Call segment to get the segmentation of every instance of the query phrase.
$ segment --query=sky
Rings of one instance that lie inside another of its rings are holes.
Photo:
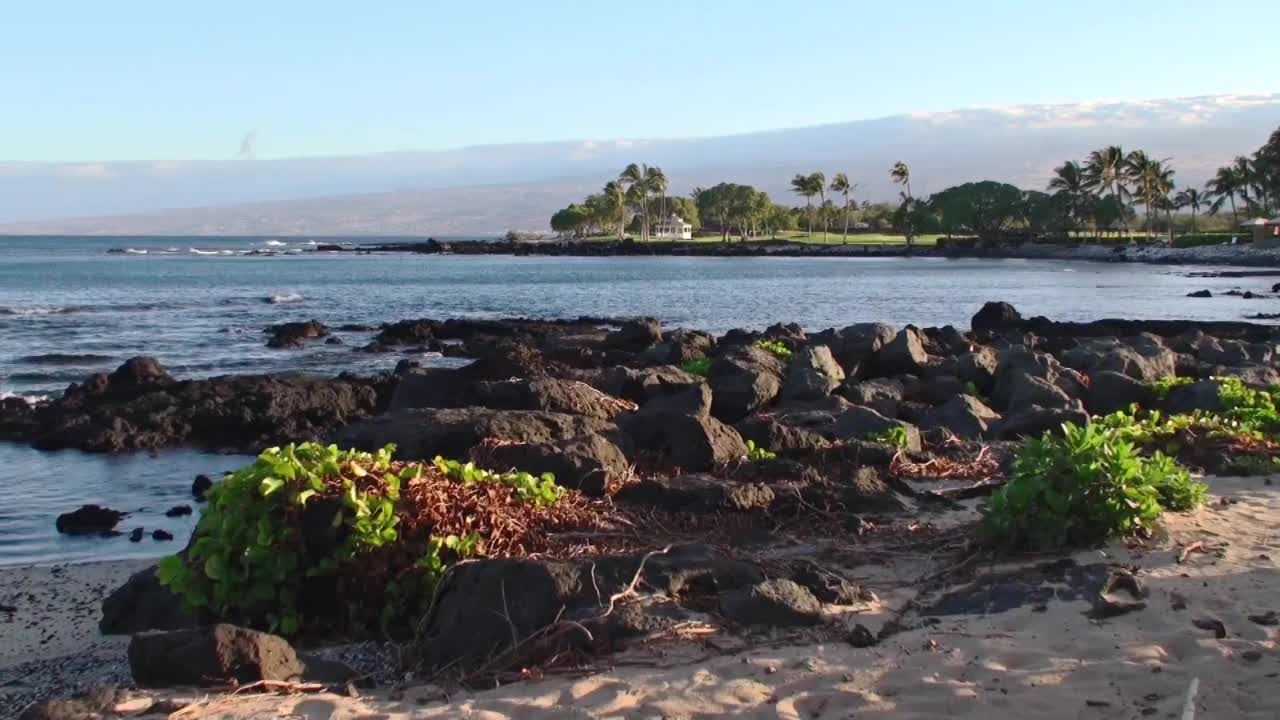
[[[1175,97],[1278,90],[1275,68],[1241,30],[1280,27],[1280,1],[1234,0],[1228,13],[1208,11],[1203,1],[1092,0],[1052,3],[1021,0],[874,2],[850,0],[654,0],[624,3],[593,0],[343,1],[108,2],[43,0],[0,4],[0,161],[75,162],[297,157],[556,140],[709,136],[855,120],[909,112],[1020,104]]]

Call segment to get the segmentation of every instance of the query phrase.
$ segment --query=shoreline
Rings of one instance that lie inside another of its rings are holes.
[[[1175,265],[1227,265],[1280,267],[1280,248],[1255,248],[1249,245],[1219,245],[1184,248],[1132,245],[1071,245],[1028,243],[1012,246],[986,247],[941,247],[922,245],[910,247],[900,244],[825,244],[775,240],[740,242],[608,242],[558,241],[530,242],[506,240],[451,242],[428,239],[418,242],[331,244],[318,244],[318,252],[536,256],[555,257],[726,257],[878,258],[1009,259],[1046,260]]]

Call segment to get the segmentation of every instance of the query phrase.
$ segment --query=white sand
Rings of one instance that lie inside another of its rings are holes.
[[[946,618],[941,624],[898,634],[875,648],[855,649],[844,643],[765,648],[690,662],[688,656],[707,658],[707,648],[672,648],[669,653],[616,657],[614,668],[585,677],[550,677],[442,700],[438,688],[418,687],[399,693],[383,690],[359,698],[319,695],[204,698],[183,717],[234,718],[470,718],[481,720],[576,718],[663,718],[667,720],[727,717],[783,719],[995,717],[1090,718],[1180,718],[1189,684],[1198,678],[1194,716],[1205,719],[1280,718],[1280,657],[1276,651],[1277,628],[1251,623],[1246,617],[1280,609],[1277,532],[1280,527],[1280,490],[1257,478],[1213,478],[1214,504],[1189,516],[1167,516],[1167,535],[1132,549],[1121,544],[1076,555],[1080,563],[1114,562],[1134,565],[1149,592],[1147,609],[1099,622],[1086,617],[1087,601],[1051,601],[1043,613],[1026,606],[999,614]],[[1226,625],[1226,639],[1191,624],[1195,618],[1214,618]],[[1177,562],[1181,549],[1197,541],[1207,550]],[[843,619],[876,627],[865,614]],[[1223,496],[1239,501],[1228,506],[1217,502]]]

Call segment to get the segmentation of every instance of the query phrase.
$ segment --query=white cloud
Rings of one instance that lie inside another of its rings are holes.
[[[84,164],[62,165],[56,169],[57,174],[65,177],[95,179],[108,179],[114,177],[115,174],[111,167],[102,163],[86,163]]]

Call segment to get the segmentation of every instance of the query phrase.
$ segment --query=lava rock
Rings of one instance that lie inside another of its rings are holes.
[[[206,475],[197,475],[193,482],[191,492],[194,498],[198,501],[204,501],[207,493],[212,487],[214,482]]]
[[[726,618],[744,625],[763,625],[776,627],[807,626],[822,624],[821,604],[809,590],[790,580],[782,579],[771,579],[756,584],[750,587],[720,592],[720,611]]]
[[[190,505],[184,505],[174,506],[165,512],[165,517],[179,517],[191,515],[194,512]]]
[[[171,533],[162,529],[153,530],[152,537],[154,541],[171,541],[175,538]]]
[[[81,507],[74,511],[62,514],[58,516],[55,523],[57,531],[61,533],[74,535],[107,533],[113,531],[117,524],[127,513],[117,511],[94,504],[89,504]]]
[[[133,636],[128,648],[129,665],[135,682],[144,687],[203,686],[232,683],[245,684],[261,680],[288,681],[302,677],[304,667],[290,644],[284,638],[228,624],[217,624],[194,629],[138,633]]]

